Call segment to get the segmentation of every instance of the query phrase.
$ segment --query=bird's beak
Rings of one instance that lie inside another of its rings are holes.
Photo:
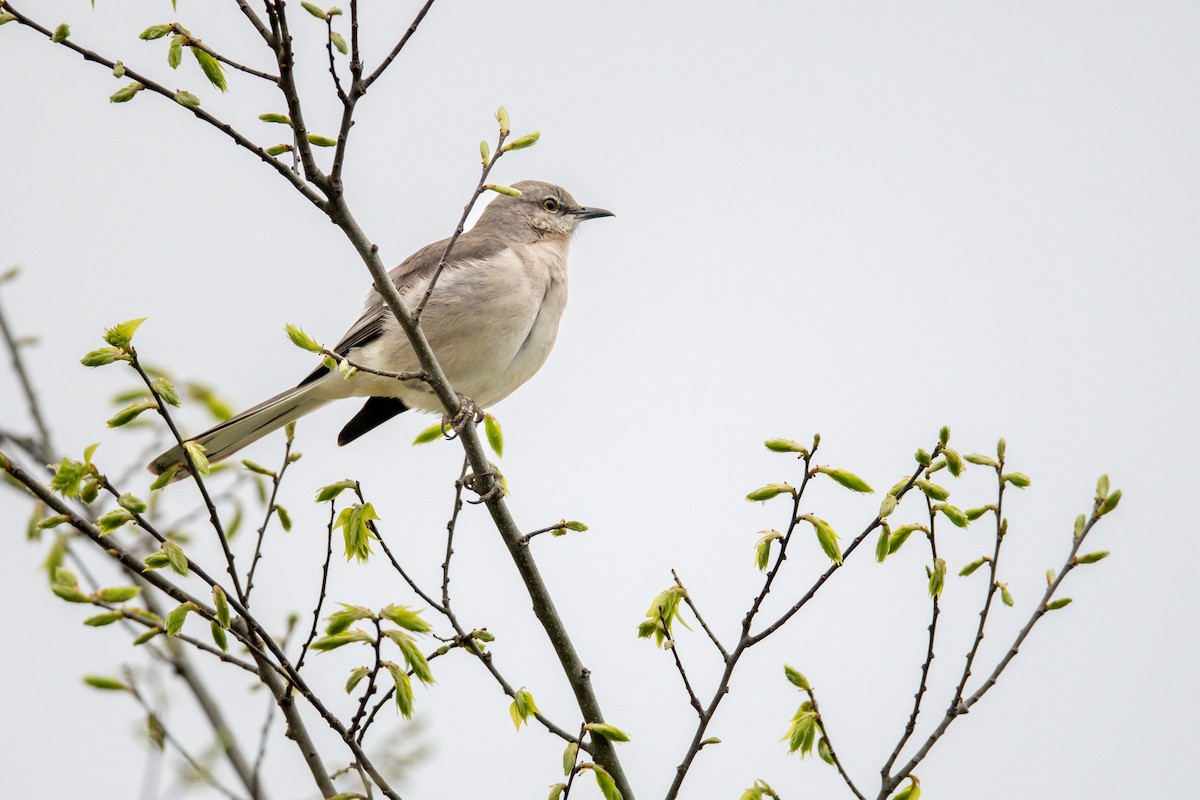
[[[579,207],[570,213],[581,220],[585,220],[598,218],[615,216],[616,215],[612,212],[602,208],[590,207]]]

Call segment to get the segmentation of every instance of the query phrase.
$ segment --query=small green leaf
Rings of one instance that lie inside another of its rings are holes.
[[[919,780],[914,776],[909,776],[910,785],[906,787],[893,796],[890,800],[918,800],[921,792]]]
[[[793,440],[780,438],[765,440],[764,445],[768,450],[778,453],[798,453],[804,455],[808,454],[808,449]]]
[[[412,445],[422,445],[442,437],[443,433],[443,426],[439,423],[427,428],[420,432],[414,439]]]
[[[891,538],[890,531],[887,526],[881,526],[879,537],[878,536],[875,552],[875,556],[877,563],[883,563],[890,553],[890,542]]]
[[[172,540],[167,540],[162,544],[161,549],[164,554],[167,558],[172,570],[178,574],[184,576],[188,575],[189,571],[188,559],[182,550],[176,542]]]
[[[70,36],[71,32],[70,26],[63,22],[56,27],[51,37],[51,41],[55,43],[59,43],[65,40]]]
[[[939,597],[943,592],[947,566],[945,560],[941,558],[937,558],[934,562],[934,568],[930,571],[929,584],[929,593],[931,597]]]
[[[939,432],[939,442],[943,447],[948,444],[950,436],[950,426],[943,426]]]
[[[918,479],[915,484],[926,496],[935,501],[945,501],[950,495],[949,491],[942,487],[929,481],[922,479]]]
[[[95,615],[84,620],[84,625],[92,627],[99,627],[108,625],[124,619],[126,615],[123,611],[117,610]]]
[[[338,51],[344,55],[348,54],[348,49],[347,44],[343,36],[336,31],[331,31],[329,35],[333,45]]]
[[[960,477],[963,473],[965,469],[962,458],[957,451],[949,447],[945,447],[942,452],[949,470],[954,477]]]
[[[506,196],[515,197],[521,197],[521,191],[508,186],[491,184],[486,184],[483,188]]]
[[[133,519],[130,512],[123,508],[119,508],[108,512],[98,518],[97,523],[102,535],[108,534],[118,529]]]
[[[854,474],[848,471],[825,466],[820,466],[815,469],[815,472],[827,475],[840,485],[853,491],[861,493],[872,493],[873,489],[861,478]]]
[[[1001,597],[1002,601],[1006,606],[1011,607],[1014,605],[1014,599],[1006,584],[998,584],[1001,592]]]
[[[958,574],[961,576],[968,576],[977,570],[986,563],[990,563],[991,559],[987,556],[983,556],[971,562],[963,567]]]
[[[940,512],[956,526],[960,528],[967,528],[970,522],[966,514],[960,509],[955,506],[948,504],[936,504],[932,507],[935,511]]]
[[[909,524],[893,530],[890,535],[889,550],[889,555],[896,553],[903,545],[914,531],[921,531],[927,534],[928,532],[924,526],[913,524]]]
[[[0,9],[0,26],[2,26],[17,19],[15,15],[8,11]]]
[[[489,444],[498,457],[502,457],[504,445],[502,429],[497,419],[489,413],[485,415],[484,421],[486,437]]]
[[[480,140],[480,152],[482,164],[486,167],[490,160],[490,150],[488,144],[485,140]]]
[[[515,139],[504,146],[503,152],[522,149],[532,146],[537,143],[540,137],[540,132],[535,132]]]
[[[282,124],[290,126],[292,125],[292,120],[287,115],[276,113],[265,113],[258,116],[258,118],[262,121],[270,123]]]
[[[156,491],[161,490],[171,483],[174,477],[182,465],[178,464],[174,464],[157,477],[150,487],[151,491]]]
[[[132,641],[132,646],[139,646],[149,641],[163,633],[162,629],[154,628],[141,634]]]
[[[330,635],[336,635],[348,629],[353,623],[365,619],[374,619],[375,615],[369,608],[341,603],[342,609],[331,614],[328,618],[329,621],[325,632]]]
[[[891,515],[895,510],[898,504],[898,499],[893,495],[888,493],[881,502],[878,515],[881,520],[885,519]]]
[[[249,471],[253,473],[273,478],[276,478],[276,473],[252,461],[243,459],[242,462],[243,466]]]
[[[289,144],[278,144],[266,148],[265,152],[271,156],[276,156],[293,151],[293,145]]]
[[[68,602],[75,603],[86,603],[90,602],[90,598],[86,595],[76,586],[56,583],[51,585],[51,591],[60,598]]]
[[[113,72],[112,73],[114,77],[119,78],[123,77],[126,71],[122,61],[118,60],[114,62]]]
[[[208,460],[205,454],[206,450],[204,446],[194,440],[190,440],[183,443],[184,449],[191,458],[192,463],[196,471],[201,475],[206,475],[210,473],[211,468]]]
[[[211,84],[222,92],[227,92],[227,83],[223,65],[211,54],[197,46],[193,45],[190,49],[199,65]]]
[[[201,101],[196,95],[184,90],[177,90],[172,98],[181,105],[192,109],[197,108],[201,105]]]
[[[365,667],[358,667],[351,671],[345,685],[345,692],[348,694],[352,693],[358,684],[369,674],[369,670]]]
[[[117,603],[122,603],[133,599],[139,595],[141,591],[140,587],[132,586],[125,586],[123,587],[108,587],[99,589],[96,593],[96,597],[100,602]]]
[[[51,529],[69,521],[69,517],[65,515],[55,515],[44,518],[37,522],[35,527],[39,530]]]
[[[228,652],[228,643],[226,631],[216,620],[210,622],[210,630],[212,638],[217,647],[223,652]]]
[[[818,740],[817,749],[819,757],[828,764],[832,765],[835,763],[831,749],[825,737],[823,736]]]
[[[570,741],[564,751],[562,760],[563,766],[563,774],[568,777],[573,770],[577,761],[579,745],[574,741]]]
[[[808,522],[813,526],[822,549],[833,562],[840,565],[843,559],[838,536],[827,522],[811,514],[806,514],[799,518]]]
[[[583,532],[588,530],[589,526],[579,521],[571,520],[563,523],[562,527],[574,532]]]
[[[1007,482],[1018,488],[1026,488],[1031,485],[1031,479],[1023,473],[1017,472],[1002,474],[1002,479]]]
[[[144,501],[130,493],[123,493],[118,499],[118,504],[123,508],[132,514],[140,514],[146,511],[148,507]]]
[[[140,39],[149,41],[161,38],[172,32],[173,28],[172,24],[162,24],[158,25],[153,25],[144,30],[139,36]]]
[[[765,501],[785,493],[795,495],[795,488],[785,482],[781,484],[769,484],[752,491],[745,496],[747,500],[752,502],[757,501]]]
[[[765,531],[761,531],[762,535],[755,547],[755,564],[759,571],[764,571],[769,563],[772,543],[776,540],[782,539],[782,535],[778,531],[770,530]]]
[[[789,682],[798,688],[806,692],[811,691],[811,686],[806,678],[803,674],[793,667],[785,664],[784,667],[785,676]]]
[[[312,145],[320,147],[333,147],[337,145],[337,140],[324,136],[312,133],[308,133],[307,139]]]
[[[1078,556],[1075,560],[1077,564],[1090,564],[1102,560],[1110,555],[1110,551],[1097,551],[1087,554]]]
[[[1097,516],[1104,516],[1116,508],[1120,501],[1122,496],[1122,491],[1118,489],[1109,494],[1099,507],[1097,511]]]
[[[151,570],[164,568],[169,566],[170,562],[165,553],[158,551],[146,556],[143,560],[144,570]]]
[[[1060,609],[1070,604],[1073,600],[1069,598],[1061,598],[1046,605],[1046,610],[1051,611]]]
[[[136,94],[144,89],[144,85],[138,82],[133,82],[121,88],[111,95],[109,99],[111,103],[125,103],[132,99]],[[88,366],[97,366],[97,364],[86,364]]]
[[[86,676],[82,679],[86,685],[104,691],[129,691],[129,687],[124,683],[116,679],[100,676]]]
[[[292,521],[290,516],[285,507],[277,504],[273,507],[279,519],[284,532],[289,532],[292,528]]]
[[[352,479],[347,479],[328,485],[320,489],[315,498],[315,502],[320,503],[330,501],[337,497],[343,491],[349,489],[355,489],[357,485],[356,481]]]
[[[369,523],[380,519],[370,503],[352,505],[343,509],[335,522],[335,526],[342,528],[345,545],[345,553],[347,560],[354,558],[361,562],[366,562],[372,553],[370,541],[374,536]]]
[[[322,346],[315,340],[300,328],[287,323],[285,327],[286,332],[290,340],[298,347],[307,351],[319,354],[323,352]]]
[[[508,134],[510,127],[510,122],[508,113],[504,106],[500,106],[497,110],[495,116],[498,123],[502,134]]]
[[[421,611],[415,611],[405,606],[389,605],[379,611],[379,616],[407,630],[417,633],[427,633],[432,630],[432,626],[420,616]]]
[[[629,742],[630,738],[627,733],[612,725],[604,723],[589,723],[584,726],[584,729],[609,741],[616,742]]]
[[[317,18],[323,20],[327,20],[328,16],[326,12],[317,6],[309,2],[302,2],[301,6],[312,15]]]
[[[116,348],[103,348],[89,352],[81,360],[81,364],[88,367],[95,367],[110,364],[117,360],[129,360],[122,351]]]
[[[510,707],[510,716],[517,730],[519,730],[522,724],[527,722],[529,717],[538,713],[538,709],[532,695],[522,686],[513,696],[513,701]]]
[[[158,408],[158,404],[155,401],[146,400],[130,404],[118,412],[106,422],[108,428],[114,428],[123,426],[131,422],[145,411]]]
[[[999,468],[1000,464],[997,460],[989,456],[977,453],[971,453],[964,457],[966,461],[973,464],[995,468]]]
[[[319,638],[311,643],[310,648],[319,652],[327,652],[352,643],[373,643],[374,639],[364,631],[355,629]]]
[[[434,680],[428,661],[413,638],[402,631],[389,630],[384,632],[387,637],[399,647],[410,670],[420,681],[428,685],[433,684]]]
[[[391,662],[384,662],[392,678],[395,688],[395,698],[399,712],[405,719],[412,717],[414,705],[414,698],[411,683],[405,671],[397,665]]]
[[[1110,489],[1110,482],[1108,474],[1102,474],[1097,481],[1096,496],[1096,500],[1103,500],[1109,495]]]
[[[606,800],[623,800],[623,797],[611,775],[601,766],[593,764],[592,767],[596,782]]]
[[[217,621],[222,628],[228,628],[230,624],[230,613],[226,594],[222,588],[218,585],[214,585],[212,591]]]
[[[191,602],[185,602],[174,609],[168,614],[166,622],[166,629],[168,636],[175,636],[179,634],[189,612],[197,609]]]
[[[140,326],[147,318],[137,318],[119,324],[106,330],[104,336],[105,341],[110,345],[117,348],[126,349],[132,346],[132,338]]]
[[[167,59],[169,67],[173,69],[177,69],[182,59],[182,53],[184,38],[182,35],[175,35],[172,39],[169,45]]]

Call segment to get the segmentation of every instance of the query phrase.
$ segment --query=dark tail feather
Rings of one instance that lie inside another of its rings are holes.
[[[338,445],[343,446],[355,440],[361,436],[408,409],[401,400],[395,398],[374,396],[368,399],[361,410],[347,423],[338,436]]]

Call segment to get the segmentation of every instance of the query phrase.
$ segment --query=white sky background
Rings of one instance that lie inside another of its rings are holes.
[[[853,469],[883,491],[947,422],[961,452],[987,451],[1006,435],[1011,467],[1032,475],[1033,488],[1012,494],[1003,569],[1018,607],[996,609],[980,662],[990,669],[1041,596],[1044,568],[1062,564],[1075,514],[1088,508],[1096,476],[1107,470],[1126,499],[1090,540],[1113,557],[1073,573],[1064,591],[1076,603],[1042,621],[993,692],[954,726],[919,770],[928,798],[1177,797],[1197,744],[1196,538],[1193,531],[1198,266],[1200,10],[1192,3],[907,3],[601,4],[439,3],[403,55],[363,102],[346,173],[351,205],[389,263],[450,232],[477,178],[476,142],[493,136],[492,110],[505,103],[517,133],[541,130],[539,145],[504,158],[495,179],[545,178],[620,216],[587,224],[573,249],[572,298],[554,354],[539,375],[500,407],[514,515],[527,530],[578,517],[592,530],[534,547],[610,719],[635,737],[620,753],[642,799],[662,796],[695,724],[669,655],[633,637],[647,605],[677,568],[711,622],[729,642],[760,580],[751,563],[756,530],[785,525],[786,508],[741,499],[755,485],[800,477],[796,465],[761,448],[764,438],[824,436],[820,462]],[[271,171],[178,108],[148,93],[121,107],[106,102],[119,81],[14,24],[0,29],[0,118],[5,157],[0,188],[0,267],[20,262],[25,272],[0,298],[16,329],[43,337],[32,358],[58,446],[75,456],[93,440],[110,475],[141,457],[146,435],[106,430],[111,395],[132,382],[119,367],[89,371],[77,363],[107,324],[148,315],[137,341],[144,358],[217,385],[240,408],[292,384],[313,366],[281,333],[289,321],[332,343],[356,316],[370,277],[341,235]],[[781,676],[785,660],[811,677],[840,756],[868,793],[909,712],[928,621],[922,543],[913,542],[881,568],[869,558],[873,537],[796,621],[747,656],[709,733],[725,740],[696,759],[684,797],[731,798],[761,776],[788,798],[849,796],[830,766],[789,756],[780,738],[800,698]],[[0,506],[13,545],[0,570],[8,621],[0,668],[0,762],[9,796],[133,798],[146,760],[131,702],[82,687],[81,673],[111,674],[133,654],[120,631],[83,629],[85,609],[52,599],[37,568],[44,549],[19,542],[27,508],[6,492]],[[256,604],[277,629],[289,610],[309,614],[324,547],[323,510],[310,502],[316,486],[358,476],[397,548],[435,588],[458,445],[407,446],[429,420],[409,413],[348,449],[334,447],[335,433],[358,406],[339,403],[300,423],[300,450],[281,499],[298,522],[290,535],[271,529]],[[505,698],[477,664],[457,653],[434,663],[438,686],[416,691],[429,756],[403,785],[404,796],[539,797],[558,777],[561,742],[537,727],[513,733]],[[497,665],[567,729],[578,714],[516,574],[484,512],[464,511],[453,584],[462,621],[494,631]],[[254,117],[284,108],[251,78],[233,72],[227,97],[207,87],[189,56],[176,75],[164,66],[166,43],[136,40],[144,26],[173,19],[168,2],[25,1],[17,6],[50,25],[69,20],[76,39],[185,89],[264,145],[283,137]],[[945,709],[987,578],[950,578],[923,735]],[[234,4],[181,0],[177,18],[219,51],[268,65]],[[293,18],[311,129],[333,135],[337,123],[316,22],[297,8]],[[336,560],[330,599],[372,605],[414,602],[392,572]],[[244,747],[252,752],[265,701],[236,670],[214,669]],[[810,505],[849,540],[873,514],[878,502],[815,483]],[[410,3],[364,3],[364,49],[374,64],[416,10]],[[785,567],[764,618],[794,602],[826,562],[806,535]],[[268,761],[273,798],[315,796],[291,742],[275,740]],[[944,526],[939,541],[953,572],[991,547],[983,522],[966,533]],[[718,670],[702,634],[681,632],[680,651],[706,700]],[[346,651],[312,658],[312,675],[333,697],[357,658]],[[963,508],[991,501],[985,469],[950,487]],[[10,374],[0,381],[3,426],[24,426],[24,407]],[[185,737],[197,729],[191,702],[178,691],[167,721]],[[281,435],[245,452],[266,465],[279,460]],[[898,518],[920,520],[913,497]]]

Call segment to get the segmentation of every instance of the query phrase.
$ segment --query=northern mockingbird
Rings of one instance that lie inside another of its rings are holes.
[[[539,370],[552,348],[567,298],[567,256],[571,239],[581,221],[613,215],[605,209],[581,207],[565,189],[538,180],[514,183],[520,197],[499,196],[489,204],[474,227],[460,236],[423,312],[420,323],[452,387],[485,409],[505,398]],[[343,446],[409,408],[441,414],[443,408],[426,383],[419,380],[403,381],[359,372],[349,378],[320,366],[298,384],[193,438],[205,448],[209,462],[219,461],[273,431],[331,401],[348,397],[368,397],[364,406],[341,431],[337,443]],[[333,349],[336,353],[366,367],[391,372],[419,371],[420,366],[405,334],[377,291],[370,291],[363,313]],[[448,243],[446,239],[418,250],[388,274],[410,309],[420,301]],[[157,474],[188,463],[178,445],[153,460],[148,469]]]

